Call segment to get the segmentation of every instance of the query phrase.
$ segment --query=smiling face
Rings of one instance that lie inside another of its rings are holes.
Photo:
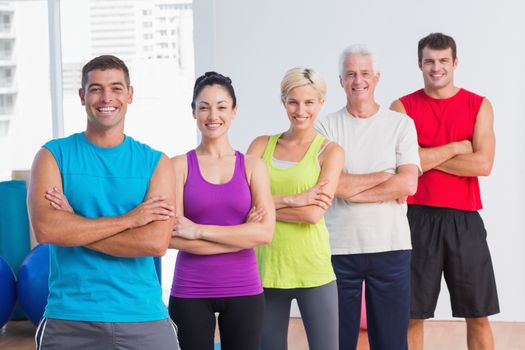
[[[341,85],[345,91],[349,104],[356,104],[372,102],[374,101],[374,94],[375,88],[379,80],[379,73],[374,70],[372,59],[369,55],[353,54],[346,58],[343,65],[342,76],[340,76],[340,81]]]
[[[304,85],[293,88],[284,99],[283,103],[288,115],[292,128],[303,129],[313,128],[313,124],[324,102],[320,97],[320,95],[318,91],[310,85]]]
[[[425,86],[426,89],[433,91],[453,87],[453,79],[454,71],[457,65],[457,58],[453,60],[452,49],[450,48],[439,50],[432,49],[425,47],[422,51],[422,57],[419,66],[422,72]]]
[[[236,114],[236,108],[233,107],[233,100],[228,91],[220,85],[219,84],[209,85],[203,88],[195,100],[195,107],[193,114],[197,122],[198,127],[201,132],[203,137],[212,138],[217,138],[227,134],[230,125]]]
[[[79,90],[79,95],[83,106],[85,106],[88,119],[88,129],[95,130],[107,130],[117,126],[123,128],[124,121],[127,110],[127,105],[132,102],[133,96],[133,88],[126,83],[124,72],[119,69],[96,70],[96,69],[91,71],[87,75],[87,80],[85,86]]]

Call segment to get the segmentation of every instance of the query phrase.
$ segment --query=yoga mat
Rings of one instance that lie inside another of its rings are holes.
[[[0,255],[5,259],[16,274],[21,263],[30,250],[29,227],[29,223],[26,200],[27,193],[25,180],[14,180],[10,181],[0,182]],[[14,313],[12,319],[16,320],[25,319],[24,313],[18,305],[17,306]]]

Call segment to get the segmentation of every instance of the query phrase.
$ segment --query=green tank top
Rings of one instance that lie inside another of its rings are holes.
[[[320,286],[335,280],[335,276],[331,263],[331,254],[329,242],[329,234],[323,218],[316,224],[276,222],[275,232],[271,243],[257,248],[258,265],[262,282],[265,288],[300,288]],[[320,171],[318,160],[318,154],[325,138],[318,134],[308,149],[302,160],[288,168],[278,168],[273,163],[273,156],[277,142],[282,134],[270,136],[262,157],[267,166],[270,176],[272,194],[291,195],[301,193],[312,187],[318,182]]]

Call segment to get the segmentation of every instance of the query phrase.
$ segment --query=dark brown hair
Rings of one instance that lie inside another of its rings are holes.
[[[88,73],[94,70],[100,70],[117,69],[123,71],[127,87],[131,86],[130,85],[130,80],[129,71],[127,67],[123,61],[116,56],[108,55],[102,55],[94,58],[84,65],[82,69],[82,78],[81,82],[82,88],[85,88],[88,78]]]
[[[431,33],[425,37],[420,40],[418,44],[418,62],[421,63],[422,61],[422,52],[425,47],[435,50],[443,50],[451,47],[453,62],[456,58],[457,53],[456,48],[456,44],[453,38],[449,36],[442,33]]]

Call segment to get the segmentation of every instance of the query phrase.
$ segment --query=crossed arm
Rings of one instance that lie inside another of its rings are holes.
[[[342,169],[344,161],[344,152],[342,148],[335,143],[330,143],[320,157],[319,161],[321,168],[317,184],[308,190],[298,194],[288,207],[283,207],[277,210],[277,220],[286,222],[314,224],[320,221],[324,216],[328,208],[331,204],[338,185],[339,175]]]
[[[421,147],[419,151],[421,162],[423,172],[433,169],[439,170],[453,175],[462,176],[488,176],[491,172],[494,160],[495,148],[495,135],[493,129],[493,110],[489,101],[484,99],[477,116],[472,139],[449,143],[441,146],[424,148]],[[406,114],[403,104],[398,99],[391,104],[391,109]]]
[[[32,167],[30,184],[28,194],[28,204],[31,220],[37,240],[41,243],[49,243],[62,246],[82,246],[111,255],[123,257],[154,256],[162,256],[166,251],[173,224],[174,210],[173,173],[165,156],[161,158],[151,179],[146,201],[124,215],[112,217],[86,218],[74,213],[63,193],[61,174],[54,158],[48,149],[42,148],[36,156]]]
[[[273,195],[273,200],[276,210],[276,219],[283,222],[315,224],[323,218],[328,208],[331,204],[339,180],[338,176],[343,166],[344,160],[344,152],[342,148],[335,143],[330,143],[319,157],[319,161],[321,170],[317,184],[304,192],[293,195]],[[268,136],[262,136],[255,139],[250,146],[247,153],[261,158],[269,138]]]
[[[195,223],[183,216],[183,194],[184,185],[187,174],[187,167],[186,156],[179,156],[172,159],[172,163],[176,174],[176,190],[177,215],[170,247],[196,254],[205,255],[233,252],[271,242],[275,223],[275,211],[271,196],[268,173],[264,163],[259,159],[247,156],[245,158],[248,182],[250,186],[253,207],[249,214],[245,223],[238,225],[227,226],[211,225],[203,225]]]
[[[391,178],[393,174],[386,172],[377,172],[365,174],[352,174],[344,172],[341,172],[339,178],[339,184],[335,193],[336,197],[348,200],[362,192],[369,190],[377,186]]]
[[[397,169],[396,174],[388,174],[389,178],[350,197],[342,197],[347,201],[355,203],[373,203],[394,200],[406,197],[415,193],[417,189],[418,173],[419,171],[417,165],[411,164],[407,164],[405,165],[400,165]],[[363,176],[368,176],[372,174],[364,174]],[[348,175],[350,174],[343,173],[343,175]]]

